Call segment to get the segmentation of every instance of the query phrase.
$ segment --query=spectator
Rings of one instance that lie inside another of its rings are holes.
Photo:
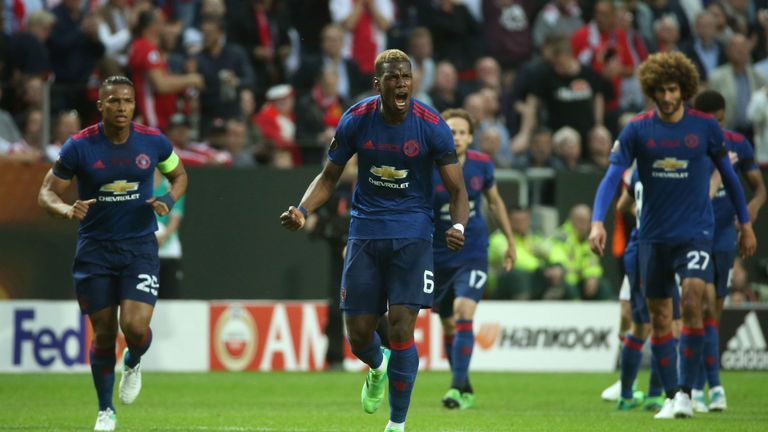
[[[505,99],[504,109],[508,130],[514,135],[510,143],[513,154],[519,154],[527,151],[530,140],[530,132],[535,127],[538,107],[528,101],[528,97],[535,92],[539,78],[553,62],[554,48],[560,42],[570,40],[556,34],[547,38],[540,50],[540,55],[525,63],[516,73],[513,79],[510,93]]]
[[[536,0],[482,0],[482,5],[484,20],[483,26],[485,35],[485,42],[488,54],[497,60],[505,70],[517,68],[530,57],[533,46],[530,24],[533,19],[538,8]]]
[[[508,246],[507,239],[499,229],[490,236],[489,243],[489,266],[488,285],[489,297],[495,299],[529,300],[536,298],[537,294],[544,291],[545,280],[543,272],[547,263],[545,254],[546,246],[545,240],[539,235],[532,231],[530,214],[529,210],[512,206],[509,211],[509,218],[517,253],[517,259],[511,272],[503,272],[503,258]]]
[[[764,86],[753,93],[747,109],[748,120],[753,123],[754,131],[755,159],[758,164],[763,168],[768,167],[768,87]]]
[[[52,10],[57,19],[48,40],[52,68],[55,75],[55,81],[52,91],[52,106],[55,111],[70,109],[77,109],[83,118],[89,119],[97,117],[93,101],[88,98],[87,86],[97,64],[104,54],[105,49],[98,37],[98,17],[92,13],[85,13],[81,5],[81,0],[63,0],[60,4]]]
[[[727,304],[736,305],[754,303],[761,301],[759,294],[753,288],[749,280],[749,275],[745,267],[743,262],[740,258],[736,258],[732,271],[730,293],[727,299]]]
[[[331,22],[330,11],[328,5],[328,0],[319,1],[317,0],[287,0],[288,5],[287,8],[292,14],[291,21],[292,25],[297,31],[300,42],[300,53],[302,57],[306,57],[310,56],[315,57],[321,55],[321,37],[323,29]]]
[[[486,56],[478,58],[475,64],[475,80],[476,86],[475,91],[481,89],[487,88],[491,89],[500,95],[502,91],[502,83],[501,68],[499,62],[493,57]]]
[[[729,25],[735,32],[747,36],[754,27],[756,22],[753,6],[754,8],[754,1],[744,0],[728,0],[721,3],[725,10]]]
[[[197,69],[204,79],[204,88],[200,94],[200,102],[201,126],[204,131],[210,126],[210,122],[212,118],[235,119],[241,117],[239,93],[243,89],[252,89],[254,85],[254,74],[246,55],[240,47],[226,42],[225,33],[222,27],[223,21],[216,17],[202,17],[201,30],[203,37],[203,50],[197,57]]]
[[[30,15],[41,10],[45,10],[46,3],[42,0],[4,0],[1,13],[4,19],[3,26],[4,33],[8,35],[14,35],[25,30],[25,26]]]
[[[547,115],[545,125],[556,130],[564,126],[570,126],[579,131],[584,143],[589,130],[594,126],[603,123],[604,102],[603,93],[603,80],[588,66],[583,65],[573,56],[570,43],[566,40],[562,39],[552,45],[552,64],[544,68],[537,77],[533,94],[528,95],[526,102],[528,106],[523,112],[529,116],[535,116],[540,106],[544,108]],[[533,128],[536,124],[535,118],[531,120],[523,119],[523,125],[528,128]]]
[[[533,29],[533,39],[535,46],[541,48],[547,39],[553,36],[562,36],[569,39],[584,23],[577,0],[552,0],[540,11],[536,19]]]
[[[634,72],[635,63],[630,50],[627,36],[617,24],[616,15],[616,9],[611,0],[598,0],[595,5],[593,21],[576,31],[571,40],[574,55],[582,65],[589,65],[597,73],[613,85],[613,92],[606,97],[604,107],[605,113],[610,114],[610,118],[618,117],[618,109],[621,96],[621,84],[623,79],[632,76]],[[579,129],[583,139],[587,138],[584,130]],[[602,120],[598,123],[602,124]]]
[[[420,22],[425,24],[429,28],[433,38],[435,51],[435,57],[437,61],[448,60],[461,73],[471,70],[479,53],[483,51],[482,29],[480,25],[463,2],[457,2],[453,0],[438,0],[433,2],[422,2],[423,5],[419,12]]]
[[[551,130],[543,127],[540,127],[531,134],[531,140],[528,152],[516,158],[514,168],[518,169],[539,168],[549,168],[559,170],[564,168],[564,164],[553,155],[553,138]]]
[[[479,90],[478,93],[481,97],[483,113],[482,120],[476,123],[480,134],[487,129],[493,129],[497,130],[500,138],[500,147],[494,159],[494,163],[499,167],[508,168],[512,165],[514,156],[510,147],[510,135],[503,118],[500,114],[500,110],[499,95],[496,89],[486,87]]]
[[[254,93],[248,89],[243,89],[240,93],[240,105],[242,114],[242,118],[245,122],[247,130],[248,141],[252,146],[252,150],[256,164],[268,164],[269,160],[268,150],[259,128],[255,122],[256,110],[256,105]]]
[[[434,108],[439,112],[443,111],[450,108],[460,108],[463,102],[463,97],[460,93],[458,87],[458,74],[453,64],[448,61],[442,61],[437,64],[436,73],[435,84],[432,90],[429,94],[432,99]]]
[[[346,31],[344,46],[344,55],[355,60],[364,76],[372,79],[374,72],[374,64],[377,54],[387,48],[387,32],[394,22],[395,16],[394,6],[391,0],[330,0],[329,5],[332,21],[342,26]]]
[[[56,17],[45,9],[41,9],[29,14],[26,21],[26,29],[13,35],[9,42],[9,61],[7,73],[14,88],[25,77],[41,77],[51,69],[49,50],[46,44],[56,21]]]
[[[416,27],[409,36],[409,56],[413,65],[412,72],[421,74],[421,81],[420,90],[425,93],[430,92],[434,86],[436,71],[436,64],[433,56],[434,48],[432,36],[428,29],[424,27]]]
[[[255,166],[252,143],[248,143],[248,137],[246,124],[242,120],[236,119],[231,119],[226,122],[226,136],[225,143],[227,151],[232,155],[232,165],[238,167]]]
[[[553,143],[553,152],[558,159],[563,163],[563,168],[569,170],[574,170],[580,168],[580,161],[582,153],[581,148],[581,137],[576,130],[568,126],[564,126],[555,132],[552,139]]]
[[[617,9],[625,11],[625,17],[619,16],[619,21],[624,20],[629,21],[630,26],[619,24],[625,32],[630,40],[630,45],[632,45],[632,40],[633,36],[630,36],[630,32],[636,34],[642,41],[644,47],[651,47],[654,45],[653,22],[653,14],[647,3],[641,0],[624,0],[621,3],[617,2]],[[701,0],[692,0],[696,2]]]
[[[701,11],[696,17],[693,37],[681,45],[681,52],[691,59],[696,66],[702,81],[708,80],[709,74],[718,67],[726,63],[725,47],[716,37],[716,23],[715,18],[711,12],[705,11]]]
[[[19,143],[22,139],[22,135],[12,115],[7,111],[3,109],[0,109],[0,146],[7,146],[13,143]],[[3,93],[3,89],[0,85],[0,99],[2,99]]]
[[[22,121],[21,136],[21,140],[14,142],[10,142],[0,139],[0,160],[7,160],[25,162],[36,162],[41,160],[40,141],[42,129],[42,112],[38,109],[30,109],[24,113]]]
[[[227,11],[228,23],[227,30],[228,40],[239,45],[244,48],[250,59],[256,78],[256,92],[257,98],[263,96],[266,89],[273,85],[284,81],[286,77],[283,65],[283,61],[290,55],[291,48],[288,33],[287,17],[284,10],[280,8],[281,3],[270,0],[246,0],[237,2]]]
[[[422,88],[423,76],[421,69],[412,69],[412,97],[428,105],[433,106],[433,102],[431,96]]]
[[[761,77],[755,70],[750,61],[750,41],[744,36],[736,33],[729,41],[726,52],[728,63],[715,69],[710,75],[707,86],[718,90],[723,96],[728,107],[733,107],[726,110],[724,124],[726,128],[734,130],[743,134],[752,141],[752,128],[747,115],[747,107],[752,93],[766,84],[766,80]]]
[[[480,133],[480,140],[478,146],[480,151],[487,154],[495,161],[498,153],[501,146],[501,138],[498,130],[493,128],[489,128]]]
[[[127,67],[127,52],[132,38],[131,29],[135,24],[136,18],[136,13],[129,5],[128,0],[108,0],[98,11],[98,19],[97,32],[99,40],[105,48],[105,55],[110,58],[114,59],[120,66]]]
[[[62,147],[69,137],[79,132],[82,128],[80,117],[76,110],[69,110],[58,113],[54,125],[52,136],[52,141],[45,148],[45,157],[50,162],[55,162],[58,158],[60,151]]]
[[[678,44],[680,40],[680,34],[679,25],[676,19],[671,15],[665,15],[654,21],[654,32],[656,43],[656,52],[679,51]]]
[[[665,16],[673,16],[677,21],[681,40],[690,38],[690,27],[687,16],[685,12],[677,0],[648,0],[647,3],[652,13],[654,22]]]
[[[716,35],[717,40],[723,44],[726,45],[734,33],[728,22],[728,16],[721,2],[719,1],[711,1],[706,7],[706,11],[712,14],[715,21]]]
[[[588,239],[591,221],[591,210],[588,205],[581,204],[573,207],[570,212],[568,221],[561,226],[553,239],[554,243],[551,258],[555,264],[560,264],[565,271],[563,289],[560,297],[566,299],[578,298],[584,300],[607,300],[611,298],[611,292],[607,285],[602,282],[603,271],[599,258],[591,252]],[[559,297],[552,293],[549,297]]]
[[[302,163],[300,151],[295,141],[296,137],[296,131],[294,107],[295,103],[295,96],[291,86],[284,84],[270,88],[266,94],[267,102],[256,115],[256,122],[260,128],[263,137],[275,151],[280,150],[290,152],[292,165],[296,166]]]
[[[330,24],[323,28],[321,39],[321,54],[317,56],[309,56],[303,60],[300,68],[293,79],[298,92],[303,93],[308,92],[315,84],[317,78],[324,68],[333,68],[337,76],[337,92],[344,100],[350,100],[366,88],[372,86],[372,82],[364,80],[357,61],[343,55],[344,28],[337,24]]]
[[[160,34],[164,21],[163,14],[154,8],[140,12],[135,31],[139,37],[133,41],[129,50],[129,56],[128,63],[131,70],[136,92],[137,111],[146,125],[166,129],[170,118],[176,111],[176,94],[189,89],[202,89],[204,85],[204,78],[198,73],[176,74],[168,73],[168,65],[158,49]]]
[[[182,113],[175,113],[169,120],[168,126],[166,130],[166,136],[172,144],[176,153],[186,167],[227,165],[231,165],[232,161],[231,155],[224,151],[217,150],[205,143],[192,143],[190,135],[190,126],[188,118]]]
[[[620,28],[627,34],[628,45],[634,66],[637,66],[648,57],[647,41],[640,31],[635,30],[635,14],[640,11],[647,9],[647,6],[634,0],[630,0],[621,4],[617,4],[617,18]],[[620,112],[637,112],[642,110],[644,106],[645,100],[637,74],[633,74],[622,78],[620,88],[619,108]],[[647,10],[647,16],[650,21],[650,10]]]
[[[602,126],[597,126],[590,131],[588,145],[588,152],[589,162],[596,168],[601,171],[605,171],[608,167],[610,163],[609,158],[613,140],[612,136],[609,130]]]
[[[335,133],[336,128],[346,106],[337,93],[337,77],[335,69],[331,68],[323,69],[311,91],[299,98],[296,111],[297,141],[302,150],[303,159],[305,163],[321,163],[325,152]]]

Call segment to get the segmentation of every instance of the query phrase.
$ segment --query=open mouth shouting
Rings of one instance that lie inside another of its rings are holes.
[[[403,90],[396,90],[394,98],[395,103],[395,107],[400,110],[405,110],[408,105],[408,100],[409,96],[407,91]]]

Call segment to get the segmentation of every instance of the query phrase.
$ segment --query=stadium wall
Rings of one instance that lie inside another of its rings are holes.
[[[184,251],[183,264],[185,275],[181,297],[188,299],[222,299],[233,298],[303,300],[329,298],[329,247],[322,241],[312,241],[304,233],[291,233],[279,227],[278,216],[288,205],[295,204],[312,178],[317,174],[318,166],[290,170],[213,168],[190,169],[191,186],[188,194],[186,213],[181,230]],[[0,162],[0,299],[73,299],[71,268],[77,236],[77,222],[50,219],[36,204],[37,192],[49,165]],[[591,203],[601,175],[587,172],[561,172],[556,175],[555,200],[562,221],[575,203]],[[768,226],[768,211],[763,211],[755,225],[758,238],[757,256],[746,263],[754,281],[768,282],[768,230],[759,228]],[[607,277],[618,287],[619,271],[616,259],[607,254],[603,261]],[[520,194],[513,181],[506,183],[500,174],[500,189],[509,203],[515,202]],[[74,189],[66,199],[74,200]],[[607,249],[611,251],[610,236]]]

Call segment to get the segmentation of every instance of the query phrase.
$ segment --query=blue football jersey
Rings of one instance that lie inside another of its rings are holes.
[[[725,153],[723,132],[713,117],[686,107],[683,117],[679,122],[669,123],[662,121],[654,111],[635,116],[621,133],[611,152],[611,163],[627,168],[636,160],[638,175],[643,187],[643,209],[640,219],[641,229],[638,240],[666,243],[698,241],[711,241],[714,233],[714,222],[712,206],[708,191],[712,159],[722,157]]]
[[[58,163],[54,168],[54,175],[67,180],[76,177],[80,200],[97,199],[96,203],[91,205],[87,214],[80,224],[79,233],[81,237],[102,240],[120,240],[141,237],[157,231],[156,219],[151,205],[145,202],[153,196],[153,178],[156,165],[169,158],[173,150],[171,143],[158,129],[150,128],[133,122],[128,140],[122,144],[115,144],[108,140],[104,134],[102,122],[87,128],[68,139],[61,150]]]
[[[494,185],[494,168],[491,158],[486,154],[468,149],[463,167],[463,172],[469,203],[469,217],[465,232],[465,244],[458,252],[451,251],[446,244],[445,232],[453,225],[449,209],[450,196],[441,180],[438,169],[433,170],[433,179],[435,186],[434,204],[435,220],[435,232],[433,240],[434,262],[436,267],[444,266],[449,267],[461,264],[472,258],[482,258],[487,256],[488,250],[488,236],[487,227],[481,213],[483,193]]]
[[[713,251],[717,252],[732,251],[736,249],[737,234],[735,225],[736,215],[736,211],[731,202],[722,183],[714,199],[712,200],[715,222],[715,231],[713,243]],[[738,155],[737,170],[745,174],[749,171],[759,169],[754,159],[754,153],[751,145],[747,139],[739,133],[728,130],[724,130],[725,144],[728,151],[734,152]]]
[[[425,104],[412,99],[409,111],[404,121],[396,125],[387,124],[384,120],[380,108],[380,97],[367,98],[351,107],[342,116],[329,150],[330,162],[343,166],[353,154],[358,154],[358,181],[353,194],[349,239],[362,239],[421,238],[431,240],[433,229],[433,192],[432,173],[436,162],[445,159],[455,152],[452,135],[447,125],[439,114]]]

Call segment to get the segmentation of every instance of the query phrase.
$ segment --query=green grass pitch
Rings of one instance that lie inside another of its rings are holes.
[[[429,372],[418,375],[406,426],[408,431],[590,431],[697,431],[740,432],[768,430],[768,373],[744,372],[723,373],[723,381],[726,386],[729,408],[725,413],[698,414],[690,420],[653,420],[651,414],[641,411],[627,413],[617,412],[614,404],[600,401],[600,392],[617,378],[616,374],[473,373],[471,377],[478,399],[478,408],[464,411],[448,411],[439,404],[451,377],[446,373]],[[364,373],[203,373],[197,374],[144,372],[142,394],[132,406],[118,406],[118,431],[382,431],[388,419],[388,408],[386,404],[374,415],[365,414],[360,407],[359,397]],[[89,374],[0,374],[0,431],[92,431],[97,407]],[[647,371],[640,376],[641,390],[647,382]]]

